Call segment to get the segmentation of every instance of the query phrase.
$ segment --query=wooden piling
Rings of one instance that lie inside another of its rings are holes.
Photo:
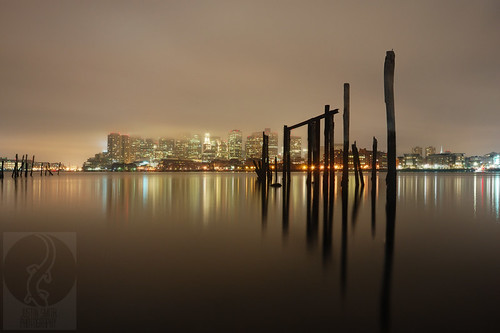
[[[372,166],[371,164],[372,172],[371,178],[372,182],[372,187],[376,189],[376,184],[377,164],[377,154],[378,156],[377,149],[377,140],[374,136],[373,138],[372,158]]]
[[[349,83],[344,83],[344,102],[343,125],[343,134],[344,138],[343,147],[343,167],[342,186],[348,186],[348,172],[349,150],[349,133],[350,111],[350,87]]]
[[[40,165],[40,176],[43,176],[43,162],[41,162]]]
[[[1,166],[0,179],[2,179],[3,181],[4,175],[4,162],[3,158],[1,162]]]
[[[396,140],[395,117],[394,94],[394,80],[395,58],[395,54],[392,50],[386,52],[384,67],[384,90],[386,107],[387,125],[387,159],[388,171],[386,181],[387,183],[392,182],[396,185]]]
[[[25,166],[25,176],[27,179],[28,174],[28,170],[29,166],[28,161],[28,154],[26,154],[26,156],[25,161],[26,159]]]
[[[286,135],[284,139],[285,139],[287,149],[286,152],[286,168],[287,178],[287,182],[290,182],[291,178],[291,155],[290,153],[291,145],[290,130],[287,126],[286,131]]]
[[[359,151],[356,145],[355,148],[355,154],[356,162],[359,174],[359,178],[362,190],[364,187],[364,181],[363,172],[361,167],[359,155]]]
[[[15,163],[14,168],[12,174],[12,178],[17,178],[17,174],[18,160],[18,154],[16,154]]]
[[[324,166],[323,175],[324,191],[323,195],[328,196],[328,180],[329,176],[330,156],[330,125],[331,121],[330,118],[332,117],[329,113],[330,105],[325,105],[324,112],[325,116],[324,127]]]
[[[59,162],[58,166],[57,175],[59,176],[60,171],[61,167],[61,162]]]
[[[329,163],[330,183],[330,195],[333,199],[333,192],[335,184],[335,177],[334,179],[335,173],[335,157],[334,136],[334,115],[331,115],[329,122],[330,124],[330,133],[329,131],[330,137],[329,143],[330,145],[330,155],[329,153],[330,159]]]
[[[356,143],[355,141],[352,145],[353,163],[353,165],[355,173],[355,186],[357,190],[359,186],[358,170],[359,172],[356,156]]]
[[[33,155],[31,166],[30,176],[32,177],[33,175],[33,170],[35,163],[35,155]]]
[[[283,186],[287,180],[287,163],[288,165],[287,158],[288,152],[290,148],[289,148],[287,140],[287,133],[288,129],[287,125],[284,125],[283,134],[283,147],[282,166],[282,178]]]
[[[22,155],[21,163],[19,169],[19,175],[22,179],[23,172],[24,160],[24,155]]]

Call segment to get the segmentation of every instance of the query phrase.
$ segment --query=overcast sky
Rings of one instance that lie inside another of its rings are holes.
[[[470,155],[500,150],[500,1],[270,1],[194,1],[0,1],[0,156],[12,157],[16,153],[36,154],[38,159],[77,164],[106,148],[106,135],[112,131],[146,137],[175,136],[182,133],[209,133],[225,136],[230,129],[242,129],[244,136],[267,127],[279,131],[281,140],[283,124],[291,125],[323,112],[325,103],[342,110],[343,82],[351,83],[351,137],[360,147],[371,146],[372,135],[379,139],[379,146],[385,150],[386,134],[383,74],[385,51],[393,49],[396,54],[395,89],[397,148],[399,154],[409,151],[412,146],[433,146]],[[336,117],[336,141],[341,141],[342,116]]]

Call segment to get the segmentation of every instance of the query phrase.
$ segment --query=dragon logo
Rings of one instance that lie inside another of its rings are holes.
[[[4,255],[4,283],[12,295],[27,307],[45,308],[52,306],[62,300],[74,287],[76,279],[76,266],[74,254],[62,240],[56,237],[57,233],[30,233],[15,242]]]
[[[56,249],[53,238],[50,236],[42,234],[35,234],[35,236],[41,239],[45,246],[45,255],[41,263],[37,264],[33,264],[27,267],[27,271],[29,275],[26,288],[26,295],[24,299],[24,304],[40,307],[47,307],[48,303],[49,291],[40,288],[40,283],[44,282],[48,284],[52,283],[52,275],[51,271],[54,265],[56,257]]]

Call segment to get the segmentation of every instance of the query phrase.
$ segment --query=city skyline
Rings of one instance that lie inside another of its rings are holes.
[[[494,1],[463,2],[449,1],[424,1],[406,4],[390,1],[360,4],[343,1],[311,4],[299,1],[268,2],[218,1],[189,3],[165,2],[138,3],[125,1],[51,2],[2,1],[0,13],[0,110],[2,117],[0,128],[1,155],[7,157],[29,151],[44,160],[60,160],[67,164],[80,164],[92,153],[106,148],[101,134],[116,131],[137,135],[147,133],[153,137],[193,132],[223,135],[227,129],[236,128],[248,135],[256,128],[272,127],[282,136],[283,125],[292,124],[321,112],[325,104],[342,110],[342,88],[344,81],[351,84],[351,140],[367,148],[375,135],[381,147],[385,147],[386,135],[382,72],[385,51],[393,48],[396,53],[395,96],[398,156],[414,145],[434,145],[469,155],[500,151],[498,130],[500,97],[497,91],[500,84],[500,47],[498,40],[500,5]],[[342,133],[340,113],[336,118],[335,141],[340,142]],[[291,133],[304,137],[304,133]]]

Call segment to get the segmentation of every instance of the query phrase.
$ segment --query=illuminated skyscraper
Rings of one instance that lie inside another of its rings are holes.
[[[262,157],[262,153],[263,137],[262,132],[255,132],[248,136],[245,145],[245,155],[247,159],[259,159]]]
[[[121,138],[121,135],[118,133],[110,133],[108,136],[107,150],[109,159],[114,163],[116,162],[120,162],[122,159]]]
[[[290,136],[290,158],[292,162],[298,162],[302,160],[301,140],[301,136]]]
[[[242,132],[239,130],[232,130],[229,132],[228,141],[228,158],[230,159],[234,159],[241,160],[243,156],[242,143]]]
[[[188,148],[188,158],[194,160],[201,160],[202,152],[202,142],[200,136],[201,135],[195,134],[190,138]]]
[[[173,156],[174,153],[175,139],[165,138],[160,138],[158,144],[159,158],[162,159],[168,158]]]
[[[120,161],[124,163],[129,163],[133,162],[134,159],[131,153],[131,140],[129,136],[127,135],[122,135],[121,138],[121,157]]]
[[[271,132],[271,128],[265,128],[264,133],[269,136],[269,144],[268,149],[269,157],[270,161],[271,161],[275,160],[273,159],[278,156],[278,133],[276,132]]]

